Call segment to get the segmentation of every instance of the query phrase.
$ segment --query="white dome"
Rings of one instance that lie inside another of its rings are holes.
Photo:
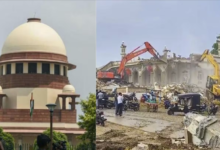
[[[19,26],[12,31],[7,38],[3,46],[2,50],[2,54],[12,53],[23,52],[45,52],[66,55],[65,45],[64,44],[62,40],[55,30],[50,27],[47,25],[40,22],[34,21],[30,21]]]
[[[72,85],[68,84],[70,85],[65,85],[63,88],[63,93],[75,93],[75,89]]]

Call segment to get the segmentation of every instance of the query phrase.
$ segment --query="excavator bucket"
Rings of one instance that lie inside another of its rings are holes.
[[[203,53],[200,59],[200,61],[203,61],[209,53],[209,50],[207,48]]]

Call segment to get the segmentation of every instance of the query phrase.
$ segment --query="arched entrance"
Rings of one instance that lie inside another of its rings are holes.
[[[176,83],[177,82],[176,77],[176,73],[175,72],[171,72],[171,83]]]
[[[187,70],[184,70],[182,73],[182,82],[184,83],[188,83],[189,78],[189,74]]]
[[[154,72],[154,80],[155,78],[154,82],[157,82],[158,85],[161,85],[161,70],[157,67]]]
[[[124,81],[129,82],[129,75],[125,72],[123,79],[124,77]]]
[[[141,80],[140,85],[142,86],[146,86],[146,81],[147,73],[146,75],[147,71],[145,70],[144,70],[141,75]]]
[[[135,84],[139,83],[138,82],[138,71],[136,70],[135,69],[132,73],[132,82]]]
[[[142,73],[141,80],[141,85],[144,86],[150,85],[150,73],[149,70],[148,72],[146,68]]]

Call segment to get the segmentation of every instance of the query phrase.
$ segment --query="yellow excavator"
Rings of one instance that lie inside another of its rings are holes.
[[[200,61],[202,61],[206,58],[208,61],[208,62],[212,64],[214,68],[214,75],[210,76],[207,77],[206,88],[206,95],[208,99],[209,100],[213,101],[211,100],[219,99],[220,97],[220,80],[219,65],[217,61],[215,59],[212,54],[209,53],[209,50],[205,50],[200,59]]]

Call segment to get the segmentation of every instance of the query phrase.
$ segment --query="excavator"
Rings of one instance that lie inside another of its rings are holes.
[[[200,59],[200,61],[202,61],[206,58],[208,61],[208,62],[212,64],[214,68],[214,75],[210,76],[207,77],[206,88],[206,95],[209,100],[213,100],[218,99],[220,98],[220,78],[219,67],[218,62],[214,59],[213,55],[209,53],[209,50],[205,50],[202,55]]]
[[[160,59],[160,55],[159,54],[153,47],[149,42],[145,42],[145,43],[135,49],[131,52],[124,56],[121,61],[120,65],[117,71],[117,73],[111,72],[98,72],[97,74],[97,78],[103,80],[101,79],[110,80],[115,79],[119,80],[123,79],[125,73],[129,75],[131,74],[131,72],[130,70],[125,68],[126,63],[136,57],[146,52],[148,52],[152,55],[153,55],[154,58],[159,59]],[[145,45],[145,48],[143,49],[137,50],[143,45]]]

